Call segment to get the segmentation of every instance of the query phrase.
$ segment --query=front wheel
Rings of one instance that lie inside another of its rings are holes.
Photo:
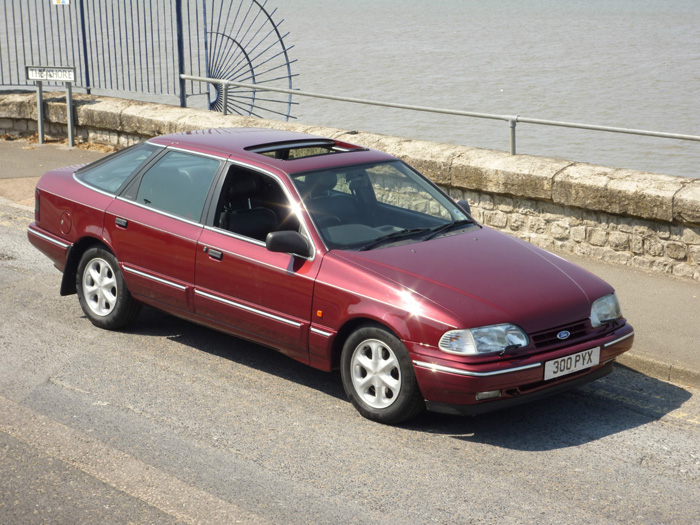
[[[101,247],[94,247],[87,250],[81,258],[76,276],[76,286],[79,299],[83,311],[93,324],[99,327],[112,330],[122,328],[135,319],[139,312],[141,305],[133,299],[124,282],[117,260],[112,253]]]
[[[386,424],[396,424],[415,417],[425,409],[424,401],[418,385],[408,353],[401,341],[385,329],[373,326],[365,326],[352,333],[345,343],[341,357],[341,377],[346,394],[357,410],[366,418]]]

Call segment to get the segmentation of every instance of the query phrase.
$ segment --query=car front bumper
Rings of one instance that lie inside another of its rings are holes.
[[[408,345],[417,379],[429,410],[453,414],[474,415],[504,408],[548,396],[600,378],[612,372],[614,359],[631,348],[635,336],[631,325],[625,324],[607,336],[552,351],[494,363],[474,365],[463,364],[452,360],[438,358],[434,355],[426,355],[420,345]],[[545,363],[596,347],[600,347],[600,356],[598,364],[554,379],[544,380]],[[480,400],[476,395],[487,392],[496,397]]]

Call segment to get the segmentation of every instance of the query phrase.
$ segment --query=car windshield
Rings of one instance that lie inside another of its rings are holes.
[[[421,175],[400,161],[391,161],[381,163],[354,165],[292,175],[293,180],[326,245],[332,249],[354,249],[365,250],[402,242],[411,242],[458,230],[472,224],[470,217]]]

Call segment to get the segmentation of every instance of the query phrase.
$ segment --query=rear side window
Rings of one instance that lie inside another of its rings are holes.
[[[143,175],[136,198],[138,203],[175,216],[198,222],[200,221],[206,198],[213,180],[220,166],[220,160],[179,152],[172,151],[167,153],[162,157]]]
[[[116,193],[129,176],[135,172],[142,164],[161,148],[147,144],[142,144],[131,148],[127,149],[113,155],[103,160],[88,166],[80,170],[76,174],[77,178],[87,184],[103,191],[111,193]]]

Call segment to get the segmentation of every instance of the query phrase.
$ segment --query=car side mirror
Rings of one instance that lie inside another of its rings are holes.
[[[467,200],[463,199],[460,199],[457,203],[460,208],[464,211],[471,216],[471,209],[469,204]]]
[[[311,247],[307,239],[296,231],[277,231],[268,233],[266,240],[266,246],[267,250],[273,252],[288,253],[307,258],[311,256]]]

